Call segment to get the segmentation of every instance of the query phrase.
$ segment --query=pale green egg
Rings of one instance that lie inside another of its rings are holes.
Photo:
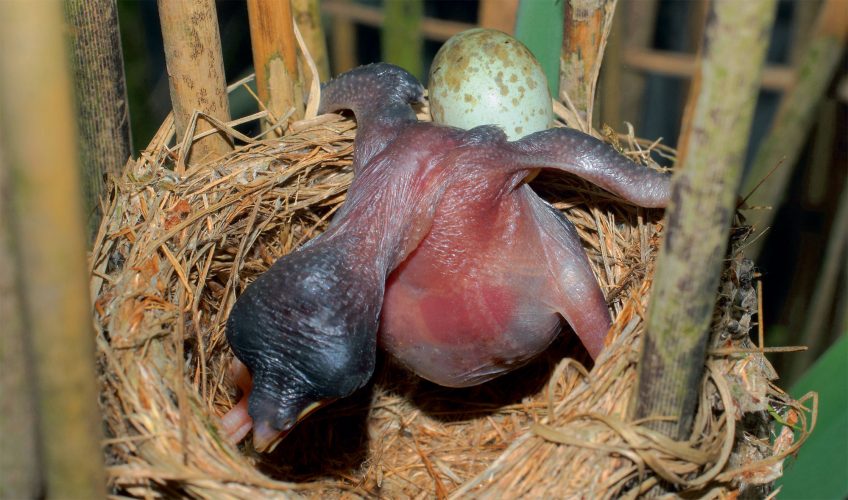
[[[435,122],[466,129],[489,124],[500,126],[512,141],[531,133],[547,129],[552,125],[553,117],[551,98],[545,76],[539,63],[528,49],[518,40],[500,31],[488,29],[472,29],[453,36],[439,50],[432,64],[429,79],[429,100],[432,117]]]

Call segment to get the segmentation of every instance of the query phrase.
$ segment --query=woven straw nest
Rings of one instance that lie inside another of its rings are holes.
[[[775,418],[786,420],[805,434],[810,425],[805,409],[772,384],[775,375],[764,357],[746,337],[757,303],[750,264],[739,256],[741,236],[734,239],[715,316],[713,340],[691,443],[676,443],[627,421],[655,255],[662,228],[661,213],[622,204],[587,183],[562,175],[541,175],[533,185],[575,224],[615,317],[607,348],[590,370],[570,334],[531,365],[479,387],[461,390],[442,388],[418,379],[382,358],[372,385],[308,418],[269,456],[227,443],[217,422],[239,397],[227,371],[233,356],[224,337],[224,323],[237,295],[275,260],[320,232],[343,201],[350,181],[355,121],[329,114],[291,124],[284,138],[248,141],[223,159],[182,172],[181,151],[189,144],[173,145],[173,123],[168,119],[147,149],[116,180],[93,251],[91,288],[94,300],[102,406],[108,437],[105,448],[111,485],[116,494],[146,497],[256,498],[276,496],[421,498],[459,496],[491,497],[636,496],[658,485],[714,495],[752,487],[764,492],[781,471],[782,459],[801,444],[788,426],[772,442]],[[674,152],[634,138],[622,135],[619,147],[634,159],[653,166],[649,151],[668,155]],[[560,107],[559,117],[569,122],[569,113]]]

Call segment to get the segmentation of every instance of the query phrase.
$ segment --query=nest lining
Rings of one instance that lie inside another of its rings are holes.
[[[763,355],[746,339],[757,297],[751,298],[750,268],[739,256],[737,240],[723,282],[723,302],[716,310],[713,349],[721,348],[709,360],[693,441],[687,445],[670,441],[625,421],[632,394],[652,266],[662,228],[658,212],[625,205],[581,180],[553,174],[541,175],[533,185],[575,224],[616,319],[606,349],[589,373],[570,333],[531,365],[475,389],[449,390],[422,381],[383,359],[370,387],[306,420],[270,457],[232,446],[222,437],[216,422],[235,402],[238,394],[226,374],[232,355],[224,338],[224,322],[237,294],[277,259],[321,231],[344,200],[350,180],[355,122],[330,114],[293,124],[288,135],[274,140],[252,141],[215,164],[190,168],[184,176],[173,173],[180,148],[167,145],[174,132],[167,121],[148,149],[116,181],[93,252],[92,272],[102,405],[109,437],[106,448],[111,484],[116,492],[142,497],[172,496],[252,498],[277,495],[334,496],[447,497],[469,494],[480,497],[580,495],[594,497],[636,495],[659,485],[722,493],[769,482],[779,475],[782,457],[798,448],[790,431],[770,445],[771,409],[806,430],[808,426],[801,403],[793,401],[770,382],[775,376]],[[648,144],[630,135],[623,137],[626,154],[652,165]]]

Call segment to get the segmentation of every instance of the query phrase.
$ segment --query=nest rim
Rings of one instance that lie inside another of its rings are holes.
[[[804,440],[777,436],[784,441],[754,467],[729,467],[735,436],[735,418],[714,418],[705,410],[696,419],[703,440],[682,448],[624,422],[627,397],[591,393],[620,379],[632,382],[638,340],[647,301],[652,264],[662,225],[655,212],[605,203],[597,190],[580,181],[541,177],[536,183],[554,191],[565,186],[575,194],[553,202],[577,227],[616,318],[605,350],[590,372],[569,358],[550,367],[546,385],[529,400],[504,407],[503,418],[490,426],[500,440],[488,453],[489,463],[470,472],[432,455],[454,437],[401,398],[408,389],[378,390],[367,401],[384,412],[365,431],[382,428],[396,434],[413,422],[428,430],[415,433],[403,452],[421,462],[416,466],[387,455],[386,449],[370,450],[357,471],[301,483],[273,479],[255,467],[267,463],[248,450],[246,455],[222,439],[213,421],[236,401],[226,378],[227,348],[222,344],[224,319],[237,292],[271,260],[293,249],[322,228],[342,202],[349,179],[355,123],[333,114],[290,123],[290,133],[276,140],[252,140],[212,166],[188,166],[182,176],[172,157],[188,144],[173,145],[173,123],[167,120],[138,160],[130,162],[122,178],[116,180],[95,245],[92,261],[92,291],[96,313],[97,341],[106,427],[110,434],[107,449],[112,486],[134,495],[173,490],[191,496],[218,494],[235,497],[321,490],[366,495],[410,485],[438,496],[485,495],[522,475],[522,465],[503,464],[529,440],[573,450],[572,459],[590,460],[586,447],[562,432],[563,424],[588,421],[583,427],[616,443],[597,447],[608,454],[596,463],[613,463],[626,456],[632,463],[607,477],[608,488],[592,490],[601,497],[643,490],[665,481],[686,488],[714,487],[715,481],[733,482],[735,473],[773,477],[775,467]],[[720,375],[737,364],[711,368],[702,392],[702,409],[733,408],[734,402]],[[630,157],[651,164],[651,151],[674,154],[652,142],[637,140],[632,130],[620,137]],[[767,392],[808,430],[802,401],[793,401],[769,382]],[[378,461],[405,463],[412,475],[392,483]],[[221,292],[223,307],[204,309],[205,294],[212,297]],[[619,420],[600,419],[599,405],[607,404]],[[530,478],[521,490],[529,494],[540,482]],[[139,354],[147,361],[157,356],[148,367],[134,359]],[[587,404],[581,413],[568,405]],[[401,425],[392,420],[393,411],[399,414]],[[521,408],[524,417],[512,417]],[[272,476],[280,471],[265,467]]]

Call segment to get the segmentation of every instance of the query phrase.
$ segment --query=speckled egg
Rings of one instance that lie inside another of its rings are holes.
[[[531,133],[549,128],[553,120],[551,98],[545,76],[539,63],[529,50],[518,40],[500,31],[488,29],[472,29],[453,36],[439,50],[433,62],[429,76],[429,98],[432,117],[435,122],[466,129],[481,125],[492,124],[500,126],[512,141]]]

